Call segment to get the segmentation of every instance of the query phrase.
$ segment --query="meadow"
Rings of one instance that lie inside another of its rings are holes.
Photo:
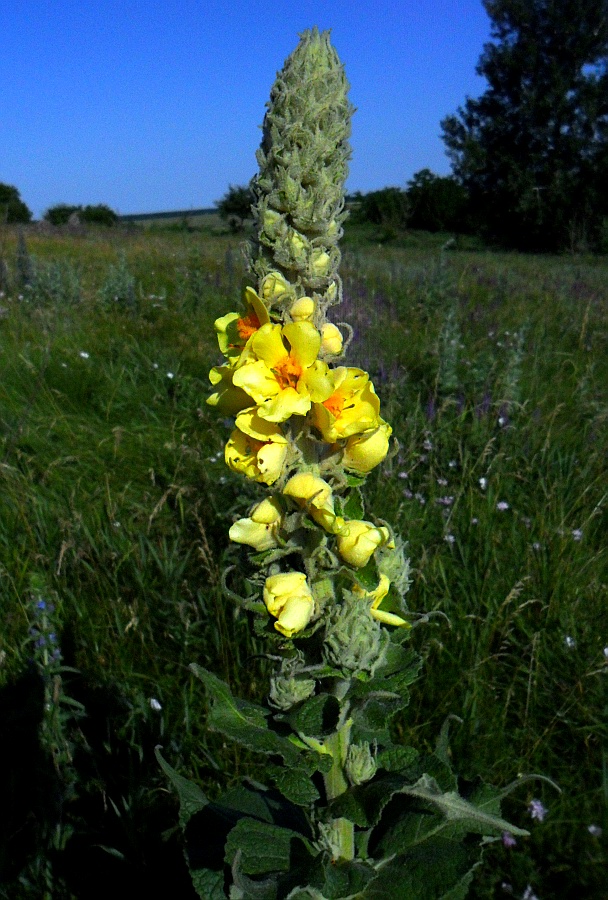
[[[145,895],[170,879],[174,897],[194,897],[181,850],[177,803],[152,752],[159,743],[169,763],[210,793],[243,774],[263,782],[263,763],[205,729],[205,694],[187,667],[198,661],[230,683],[235,693],[260,700],[266,695],[264,648],[221,584],[238,587],[244,556],[227,538],[228,527],[258,498],[256,487],[228,471],[222,453],[231,426],[206,405],[208,370],[219,361],[213,321],[238,304],[244,269],[237,236],[208,230],[158,229],[5,231],[0,234],[0,728],[3,739],[0,796],[0,898],[89,898],[123,887]],[[605,257],[550,257],[497,253],[438,237],[407,235],[385,242],[353,225],[343,240],[344,301],[332,317],[354,327],[346,363],[369,370],[396,441],[393,454],[367,480],[368,510],[390,521],[408,543],[413,578],[409,608],[429,616],[412,637],[426,661],[406,715],[394,722],[398,734],[410,745],[430,747],[449,716],[453,764],[466,784],[478,778],[504,786],[523,774],[542,773],[557,784],[524,782],[504,805],[507,818],[530,831],[530,838],[489,843],[471,897],[608,897],[608,579],[607,575],[608,261]]]

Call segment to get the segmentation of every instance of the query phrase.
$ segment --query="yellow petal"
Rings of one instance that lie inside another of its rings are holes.
[[[303,368],[310,366],[317,359],[321,343],[321,335],[311,322],[305,321],[300,322],[293,322],[283,327],[282,332],[289,343],[291,348],[290,354],[295,361]]]

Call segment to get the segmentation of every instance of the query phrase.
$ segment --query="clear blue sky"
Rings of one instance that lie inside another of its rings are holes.
[[[122,214],[213,206],[230,184],[245,184],[257,169],[255,155],[269,91],[277,73],[305,28],[329,29],[351,85],[350,100],[357,108],[353,123],[349,191],[367,191],[391,185],[404,186],[415,172],[426,166],[440,175],[451,171],[440,137],[440,120],[463,103],[466,96],[479,96],[486,83],[475,74],[475,66],[489,34],[489,21],[480,0],[325,0],[49,0],[7,0],[0,4],[0,119],[2,126],[0,181],[15,185],[36,217],[56,203],[106,203]]]

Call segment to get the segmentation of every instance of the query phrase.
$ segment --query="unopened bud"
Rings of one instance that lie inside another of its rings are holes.
[[[364,742],[360,744],[351,744],[348,749],[347,757],[345,767],[347,776],[352,785],[356,786],[366,782],[372,779],[376,773],[377,767],[375,759],[372,753],[368,742]]]

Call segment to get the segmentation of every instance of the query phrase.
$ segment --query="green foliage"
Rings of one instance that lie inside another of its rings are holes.
[[[457,179],[468,190],[478,227],[487,235],[513,248],[555,251],[559,249],[582,250],[598,245],[601,222],[607,211],[605,185],[608,181],[608,136],[605,103],[608,86],[608,8],[606,2],[570,0],[558,4],[547,0],[522,3],[517,0],[485,0],[484,5],[492,23],[492,43],[487,43],[476,70],[488,80],[488,89],[477,99],[468,99],[463,107],[442,122],[443,136]]]
[[[467,192],[454,177],[444,177],[436,175],[428,169],[422,169],[414,175],[408,183],[406,191],[410,209],[408,220],[408,228],[420,229],[432,232],[448,232],[465,233],[469,230],[468,199]]]
[[[218,200],[215,204],[220,215],[223,219],[227,220],[233,232],[239,232],[243,230],[245,220],[252,217],[252,207],[254,200],[253,192],[250,186],[240,186],[231,184],[222,199]]]
[[[121,253],[117,264],[109,267],[106,277],[99,291],[99,300],[107,307],[114,305],[128,311],[134,312],[137,306],[136,280],[129,269],[125,254]]]
[[[80,214],[82,210],[82,206],[65,204],[56,204],[45,211],[43,219],[53,225],[58,226],[66,225],[73,214],[76,213]]]
[[[396,187],[388,187],[381,190],[370,192],[364,195],[357,193],[351,200],[353,207],[353,219],[360,223],[370,223],[381,226],[390,234],[391,230],[400,229],[407,227],[411,211],[410,203],[406,192]]]
[[[66,664],[81,672],[65,674],[65,691],[88,711],[73,730],[79,799],[70,810],[78,832],[54,858],[74,895],[85,897],[92,882],[107,892],[154,893],[169,877],[176,896],[188,896],[191,886],[175,831],[176,809],[152,750],[160,743],[167,762],[213,801],[225,804],[218,782],[235,769],[287,797],[294,808],[307,810],[303,775],[281,786],[278,765],[207,729],[206,692],[187,666],[195,659],[231,685],[232,693],[261,706],[269,676],[247,618],[221,593],[220,567],[235,564],[229,585],[246,596],[245,563],[240,553],[226,554],[226,531],[260,496],[226,472],[221,449],[228,430],[206,411],[207,370],[217,359],[211,336],[214,319],[226,312],[240,274],[226,269],[226,253],[238,260],[238,240],[227,236],[104,233],[91,237],[27,234],[32,260],[69,263],[81,278],[82,303],[67,307],[53,301],[35,310],[12,294],[2,299],[0,374],[0,566],[0,731],[5,735],[2,791],[19,790],[20,801],[3,801],[1,896],[21,897],[15,875],[32,854],[31,810],[50,793],[32,746],[40,718],[30,717],[35,691],[24,691],[29,655],[29,573],[40,572],[59,599],[59,638]],[[521,897],[530,883],[538,896],[604,896],[606,842],[588,827],[608,829],[604,796],[606,595],[605,419],[607,278],[605,261],[452,251],[442,257],[430,238],[426,244],[348,249],[342,262],[345,296],[341,314],[356,327],[348,363],[369,368],[400,448],[365,485],[365,515],[391,519],[407,540],[416,568],[408,600],[414,623],[409,648],[425,658],[424,678],[411,682],[409,705],[390,719],[391,745],[376,756],[382,775],[406,771],[414,785],[425,769],[446,794],[454,789],[429,762],[436,736],[450,712],[464,720],[449,741],[462,797],[475,790],[474,773],[493,784],[509,784],[522,772],[545,772],[562,787],[562,795],[525,782],[503,804],[503,816],[532,833],[509,849],[499,840],[487,845],[468,892],[476,900],[499,896],[503,880]],[[98,304],[97,294],[121,249],[141,289],[138,316]],[[454,365],[457,387],[436,392],[449,310],[461,344]],[[440,853],[455,873],[468,862],[442,845],[426,856],[429,879]],[[330,864],[322,877],[333,884],[358,883],[359,871]],[[401,861],[375,885],[377,897],[389,896],[405,873]],[[545,823],[531,821],[526,805],[538,796],[549,809]],[[381,814],[388,831],[393,803],[410,809],[415,800],[398,793]],[[12,276],[18,233],[7,229],[4,248]],[[223,866],[198,893],[209,898],[224,879]],[[185,846],[202,846],[203,836],[191,823]],[[321,732],[324,713],[313,706],[305,714]],[[409,850],[407,867],[423,878],[418,855]],[[197,270],[195,310],[185,274]],[[284,827],[304,834],[300,819]],[[317,774],[307,784],[324,791]]]
[[[4,183],[0,183],[0,224],[24,224],[29,223],[32,217],[32,213],[21,198],[19,190],[15,187]]]
[[[68,224],[72,215],[77,214],[79,221],[86,224],[99,225],[111,227],[117,223],[118,219],[118,214],[105,204],[89,205],[84,206],[80,205],[58,204],[47,209],[44,215],[44,220],[54,225],[59,226]]]

